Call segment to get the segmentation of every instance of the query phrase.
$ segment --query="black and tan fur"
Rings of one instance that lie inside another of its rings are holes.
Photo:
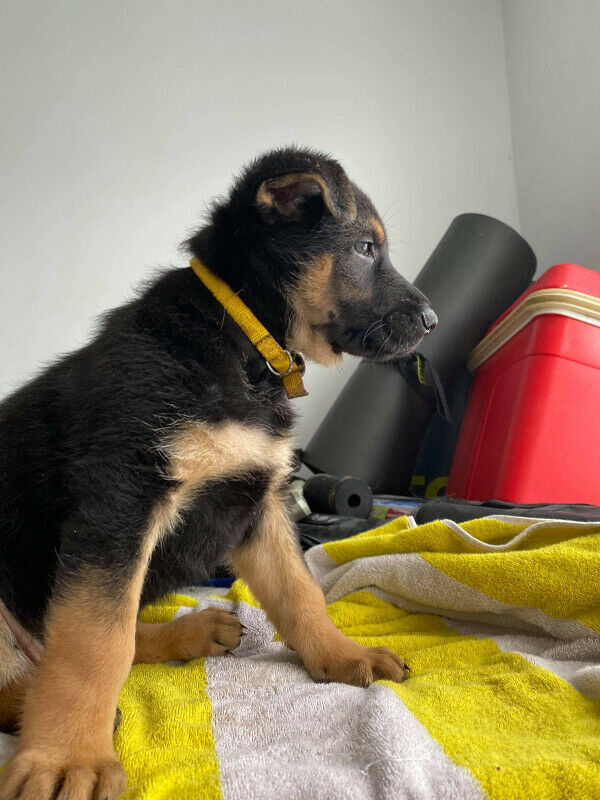
[[[133,301],[107,314],[94,341],[51,367],[0,405],[0,598],[26,635],[38,637],[43,644],[40,658],[5,657],[0,669],[0,713],[7,725],[22,707],[19,748],[0,779],[0,796],[6,800],[55,797],[114,798],[124,789],[124,773],[113,752],[112,732],[119,690],[133,661],[159,661],[223,653],[237,645],[242,627],[230,614],[210,609],[158,627],[136,623],[140,605],[182,585],[201,582],[226,561],[245,579],[286,641],[297,650],[313,678],[367,685],[376,678],[404,679],[404,663],[387,650],[362,647],[343,636],[329,621],[322,594],[304,567],[284,505],[285,486],[292,467],[292,412],[281,382],[189,268],[166,271]],[[436,320],[424,297],[392,269],[383,224],[367,196],[351,183],[337,162],[312,150],[286,149],[267,154],[250,165],[235,183],[229,196],[214,205],[208,224],[188,241],[188,248],[234,289],[281,344],[323,364],[335,363],[344,351],[376,360],[394,359],[412,350]],[[0,624],[0,654],[9,653],[15,634]]]

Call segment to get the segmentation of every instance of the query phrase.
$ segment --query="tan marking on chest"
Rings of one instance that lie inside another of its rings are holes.
[[[287,436],[275,436],[259,427],[237,422],[213,424],[191,422],[186,424],[162,447],[169,461],[169,475],[189,491],[198,488],[204,483],[242,475],[250,471],[259,469],[283,476],[291,470],[293,455],[291,438]]]
[[[154,506],[142,537],[142,545],[137,568],[132,576],[130,591],[131,597],[139,598],[152,552],[161,539],[173,531],[180,520],[182,514],[192,503],[197,491],[206,483],[243,475],[253,470],[264,470],[271,474],[273,482],[281,483],[291,472],[293,460],[292,437],[272,435],[260,427],[236,422],[213,424],[197,422],[186,422],[180,426],[176,433],[163,442],[162,449],[167,459],[166,475],[175,482],[164,498]]]

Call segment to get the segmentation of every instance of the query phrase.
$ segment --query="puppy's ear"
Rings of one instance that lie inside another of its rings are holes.
[[[342,181],[329,181],[319,174],[296,172],[263,181],[256,194],[256,200],[262,211],[275,212],[288,220],[301,220],[304,206],[311,198],[320,197],[325,206],[333,216],[341,221],[353,221],[356,216],[356,207],[354,195],[350,183],[344,174]]]

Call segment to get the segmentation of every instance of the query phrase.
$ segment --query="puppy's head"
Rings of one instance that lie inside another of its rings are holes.
[[[386,361],[407,355],[438,322],[425,296],[395,270],[390,260],[386,233],[381,219],[369,198],[349,180],[341,166],[335,160],[310,150],[290,148],[272,152],[254,162],[238,182],[231,197],[233,206],[253,209],[244,229],[263,263],[277,264],[277,274],[271,272],[267,279],[280,281],[286,299],[288,316],[286,346],[319,363],[332,364],[345,352],[376,361]]]

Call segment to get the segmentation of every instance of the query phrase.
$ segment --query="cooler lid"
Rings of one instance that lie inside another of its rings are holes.
[[[502,314],[490,328],[483,339],[473,350],[467,364],[469,370],[473,372],[510,339],[526,326],[535,317],[546,314],[556,314],[566,316],[600,327],[600,273],[572,264],[561,264],[551,268]]]

